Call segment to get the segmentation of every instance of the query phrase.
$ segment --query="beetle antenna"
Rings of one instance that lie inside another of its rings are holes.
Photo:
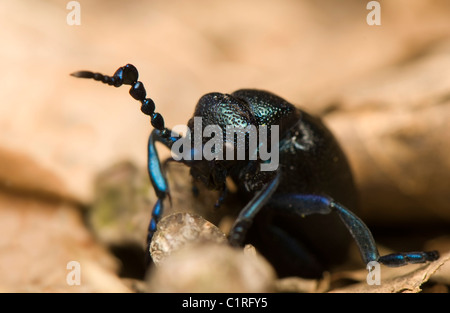
[[[109,76],[88,71],[79,71],[71,74],[71,76],[82,78],[94,79],[95,80],[115,87],[119,87],[123,85],[131,85],[130,94],[134,99],[141,102],[141,111],[145,114],[151,116],[151,125],[155,128],[161,131],[161,135],[164,137],[170,137],[170,131],[165,126],[164,120],[161,114],[155,112],[155,105],[153,100],[149,98],[146,98],[146,91],[142,82],[138,81],[138,77],[139,75],[136,67],[131,64],[128,64],[117,69],[113,76]]]

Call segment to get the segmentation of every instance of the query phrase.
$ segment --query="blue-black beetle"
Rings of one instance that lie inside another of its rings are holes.
[[[274,170],[262,171],[260,166],[268,161],[249,157],[261,148],[259,145],[253,152],[245,142],[246,159],[196,159],[195,155],[199,152],[198,146],[186,151],[178,150],[192,157],[179,160],[190,167],[191,175],[209,188],[222,191],[217,206],[224,200],[227,191],[226,178],[230,177],[237,187],[241,198],[246,202],[228,236],[231,245],[238,247],[250,242],[272,263],[280,277],[289,276],[320,277],[324,270],[343,261],[352,238],[357,243],[363,262],[377,261],[388,266],[401,266],[411,263],[422,263],[438,259],[438,251],[397,253],[380,256],[371,233],[363,221],[354,214],[357,210],[357,193],[348,162],[342,150],[331,133],[320,120],[297,108],[283,99],[271,93],[262,90],[242,89],[231,94],[212,93],[202,96],[187,126],[193,133],[192,140],[209,125],[217,125],[223,130],[229,125],[243,127],[252,126],[278,126],[279,141],[270,148],[279,149],[279,166]],[[138,79],[138,71],[132,64],[120,68],[111,76],[85,71],[73,73],[74,77],[89,78],[114,86],[131,85],[130,95],[141,103],[141,111],[151,117],[151,123],[154,128],[148,141],[148,168],[150,179],[158,199],[153,209],[149,228],[148,245],[163,213],[163,201],[169,194],[168,184],[154,143],[159,142],[170,149],[183,138],[165,127],[163,117],[155,111],[155,103],[147,96],[143,84]],[[223,144],[237,148],[243,144],[237,139],[227,139],[224,131]],[[195,116],[202,119],[201,129],[195,129]],[[206,145],[205,139],[201,139],[201,149]],[[270,127],[268,137],[272,135]]]

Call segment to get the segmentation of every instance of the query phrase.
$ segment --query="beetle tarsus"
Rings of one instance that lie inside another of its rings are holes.
[[[413,264],[424,263],[434,261],[439,258],[439,252],[434,250],[435,251],[421,252],[395,253],[379,257],[378,262],[390,267],[396,267],[403,266],[409,264]]]

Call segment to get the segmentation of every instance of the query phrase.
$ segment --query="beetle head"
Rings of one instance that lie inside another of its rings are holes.
[[[240,99],[227,94],[215,93],[210,93],[201,97],[194,112],[194,116],[189,120],[187,125],[191,132],[192,156],[192,161],[184,162],[191,167],[191,175],[196,179],[202,181],[209,189],[222,189],[225,184],[226,176],[232,171],[243,164],[248,163],[244,160],[238,159],[236,154],[241,150],[245,152],[247,158],[249,149],[246,131],[246,126],[255,125],[255,119],[247,103]],[[194,158],[197,153],[202,153],[202,157]],[[232,128],[234,133],[226,135]]]

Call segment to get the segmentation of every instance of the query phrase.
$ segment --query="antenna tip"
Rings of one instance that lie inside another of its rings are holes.
[[[92,78],[94,77],[94,73],[87,71],[80,71],[72,73],[69,75],[79,78]]]

